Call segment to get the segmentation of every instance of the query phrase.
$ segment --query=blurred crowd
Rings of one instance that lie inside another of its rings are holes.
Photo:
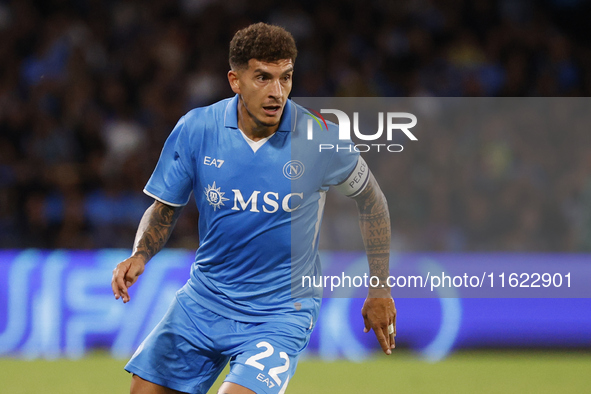
[[[192,108],[233,95],[226,81],[228,44],[235,31],[253,22],[263,21],[283,26],[293,33],[299,49],[292,96],[468,97],[537,97],[588,96],[591,91],[591,38],[587,33],[590,6],[580,0],[516,0],[312,1],[290,2],[223,0],[36,0],[0,1],[0,248],[130,248],[141,214],[152,201],[141,192],[154,167],[166,137],[180,116]],[[586,124],[562,139],[567,130],[527,131],[510,135],[502,133],[503,124],[491,119],[487,128],[451,127],[427,140],[422,147],[391,158],[367,158],[389,199],[396,250],[467,250],[578,251],[591,249],[591,152]],[[326,208],[321,247],[328,249],[362,249],[356,226],[355,205],[331,193]],[[168,245],[196,249],[198,211],[189,203]]]
[[[372,150],[363,154],[389,201],[393,232],[393,249],[401,251],[582,251],[591,249],[591,118],[591,97],[434,98],[420,97],[394,100],[386,105],[378,103],[382,112],[392,108],[415,114],[420,122],[411,130],[419,141],[410,141],[401,133],[391,142],[400,144],[405,148],[400,153]],[[332,219],[325,224],[323,246],[338,249],[361,248],[355,205],[335,193],[326,205]],[[375,118],[375,111],[360,109],[360,118]],[[362,123],[359,130],[370,135],[376,128]],[[347,108],[344,104],[327,108]],[[362,151],[367,150],[366,145],[358,145]]]

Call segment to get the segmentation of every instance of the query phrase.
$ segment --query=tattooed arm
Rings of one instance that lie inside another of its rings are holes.
[[[134,244],[132,256],[117,265],[113,272],[112,283],[112,289],[116,299],[122,298],[124,303],[129,302],[128,288],[136,282],[139,276],[143,273],[145,265],[152,257],[162,249],[169,238],[180,213],[183,207],[172,207],[156,200],[146,211],[143,216],[139,225]]]
[[[389,274],[389,257],[391,233],[389,212],[386,199],[373,175],[370,172],[368,183],[362,193],[355,198],[359,212],[360,227],[368,259],[370,275],[379,279],[379,284],[374,278],[373,285],[370,289],[362,310],[365,326],[364,332],[369,332],[372,328],[385,354],[391,354],[391,349],[395,347],[396,310],[387,281]],[[392,323],[394,327],[394,334],[388,334],[388,327]]]

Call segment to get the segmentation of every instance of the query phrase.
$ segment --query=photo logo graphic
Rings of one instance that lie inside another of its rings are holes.
[[[327,131],[328,131],[328,126],[325,119],[323,118],[321,114],[314,110],[306,107],[305,109],[309,111],[309,112],[305,114],[309,115],[317,122],[320,127],[320,129],[322,129],[322,125],[319,119],[318,118],[322,119],[322,121]],[[308,139],[311,139],[310,132],[309,130],[308,133]],[[314,112],[314,116],[311,112]],[[307,129],[310,130],[310,128]]]
[[[381,138],[385,129],[387,141],[392,141],[394,136],[394,131],[401,131],[410,141],[418,141],[417,137],[409,130],[417,125],[417,119],[414,114],[405,112],[378,112],[378,128],[376,132],[372,134],[365,134],[360,131],[359,124],[359,112],[353,112],[353,133],[359,140],[366,141],[376,141]],[[351,121],[348,115],[343,111],[336,109],[321,109],[320,113],[309,108],[305,108],[310,112],[306,113],[313,119],[308,119],[307,126],[307,140],[313,140],[314,132],[314,119],[322,131],[323,127],[328,131],[328,125],[322,114],[332,114],[336,116],[338,120],[338,130],[339,140],[344,141],[349,141],[352,139],[351,126]],[[403,146],[399,144],[360,144],[343,146],[331,144],[319,144],[319,151],[326,150],[348,150],[353,149],[359,152],[367,152],[373,148],[379,151],[381,147],[390,152],[402,152]],[[400,119],[406,119],[407,122],[399,123]]]

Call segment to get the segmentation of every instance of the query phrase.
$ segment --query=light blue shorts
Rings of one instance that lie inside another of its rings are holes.
[[[308,344],[311,330],[284,322],[248,323],[238,322],[218,315],[200,305],[180,290],[162,320],[142,343],[125,368],[129,372],[135,374],[148,381],[183,392],[205,394],[213,384],[227,363],[230,362],[230,372],[224,380],[241,385],[257,393],[279,394],[284,392],[295,371],[299,355]]]

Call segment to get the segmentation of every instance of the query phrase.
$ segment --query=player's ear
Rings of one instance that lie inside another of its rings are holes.
[[[228,80],[231,88],[233,92],[237,94],[241,94],[239,83],[239,79],[238,72],[234,70],[230,70],[228,73]]]

